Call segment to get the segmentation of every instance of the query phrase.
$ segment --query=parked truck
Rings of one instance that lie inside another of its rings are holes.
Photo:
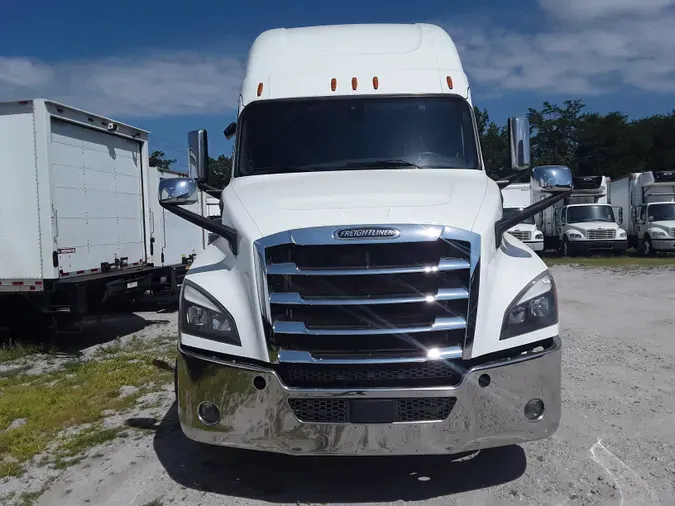
[[[446,454],[524,442],[551,436],[559,425],[561,394],[561,347],[556,286],[544,262],[519,240],[506,232],[567,195],[573,184],[568,167],[534,169],[530,179],[551,196],[504,220],[499,186],[485,172],[467,78],[452,38],[435,25],[368,24],[267,30],[251,46],[236,119],[224,132],[235,139],[232,180],[221,192],[222,216],[218,222],[189,212],[181,206],[195,201],[201,188],[208,190],[208,143],[206,130],[189,132],[190,178],[162,181],[159,195],[164,208],[219,236],[194,260],[181,290],[175,384],[180,425],[187,437],[204,443],[299,455]],[[512,168],[529,171],[529,127],[526,117],[509,119]]]
[[[503,206],[502,215],[503,218],[509,218],[514,216],[521,212],[532,204],[532,194],[529,182],[527,183],[514,183],[502,189]],[[535,221],[535,217],[530,217],[507,231],[508,233],[520,240],[534,251],[542,251],[544,248],[544,237],[542,232],[538,230]]]
[[[659,251],[675,251],[675,171],[650,171],[641,173],[633,173],[611,182],[611,203],[621,209],[628,229],[628,239],[631,246],[635,247],[646,256],[653,256]]]
[[[194,255],[199,248],[190,248],[182,241],[182,248],[172,248],[174,242],[181,234],[172,234],[162,213],[178,224],[182,222],[158,205],[158,184],[165,176],[148,166],[148,131],[49,100],[37,99],[0,103],[0,174],[5,182],[5,191],[0,202],[0,285],[1,325],[11,327],[23,323],[48,324],[65,329],[78,322],[83,315],[104,311],[106,307],[125,305],[148,292],[177,293],[190,263],[181,260],[181,251]],[[199,198],[190,208],[199,213]],[[189,230],[192,236],[202,237],[199,231]]]
[[[628,246],[626,231],[617,224],[622,220],[621,209],[615,209],[609,204],[608,197],[610,179],[605,176],[574,176],[573,181],[574,189],[568,197],[542,212],[535,221],[544,234],[544,249],[557,249],[565,256],[581,252],[601,251],[624,252]],[[547,193],[534,191],[533,196],[534,200],[547,198]]]

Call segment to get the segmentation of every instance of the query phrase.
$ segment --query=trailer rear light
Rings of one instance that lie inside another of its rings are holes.
[[[377,76],[374,76],[372,80],[373,86],[374,89],[377,90],[379,86],[379,80]]]
[[[452,76],[447,76],[446,79],[446,81],[448,88],[452,90],[453,88],[453,81],[451,77]]]
[[[12,285],[15,286],[23,286],[24,284],[24,282],[22,281],[16,281],[12,282]]]
[[[337,86],[337,82],[336,78],[332,78],[331,81],[331,89],[332,91],[336,91]]]
[[[358,81],[356,77],[352,77],[351,84],[354,91],[357,89],[358,85]]]
[[[262,94],[263,90],[263,84],[261,81],[258,85],[257,90],[257,95],[259,98]]]

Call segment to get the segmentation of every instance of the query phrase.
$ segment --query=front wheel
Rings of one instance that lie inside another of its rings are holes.
[[[562,256],[566,257],[570,257],[569,244],[569,240],[565,237],[562,242],[561,250]]]
[[[642,248],[642,252],[644,256],[652,257],[656,255],[656,251],[654,250],[651,239],[649,236],[645,236],[645,238],[643,241]]]

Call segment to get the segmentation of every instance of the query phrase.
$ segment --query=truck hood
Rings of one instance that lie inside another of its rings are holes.
[[[401,169],[397,170],[360,170],[250,176],[233,179],[228,188],[240,202],[263,236],[298,228],[317,226],[418,223],[423,224],[444,224],[471,231],[483,202],[487,185],[487,177],[483,171],[459,169]]]
[[[508,230],[509,232],[528,231],[534,233],[537,229],[535,224],[519,223],[521,224],[516,225]]]
[[[617,230],[620,228],[617,223],[611,222],[586,222],[582,223],[576,223],[568,224],[567,228],[571,230],[575,229],[584,233],[590,230]]]

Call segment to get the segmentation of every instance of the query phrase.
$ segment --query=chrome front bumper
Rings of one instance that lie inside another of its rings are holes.
[[[262,367],[221,359],[192,350],[179,349],[177,382],[179,419],[183,432],[191,439],[203,443],[297,455],[384,455],[451,454],[536,440],[551,436],[558,428],[561,412],[561,340],[556,337],[549,348],[540,353],[495,361],[471,367],[460,384],[454,387],[349,390],[343,389],[303,389],[286,387],[274,370]],[[456,402],[447,419],[437,422],[365,424],[349,423],[305,423],[298,420],[290,406],[289,399],[384,399],[425,397],[455,397]],[[198,405],[204,401],[213,402],[220,408],[221,420],[214,426],[204,425],[198,415]],[[524,405],[532,398],[540,398],[546,407],[543,416],[535,423],[524,417]],[[491,382],[485,387],[479,385],[479,377],[488,374]],[[260,376],[266,381],[263,389],[256,388],[253,380]]]

